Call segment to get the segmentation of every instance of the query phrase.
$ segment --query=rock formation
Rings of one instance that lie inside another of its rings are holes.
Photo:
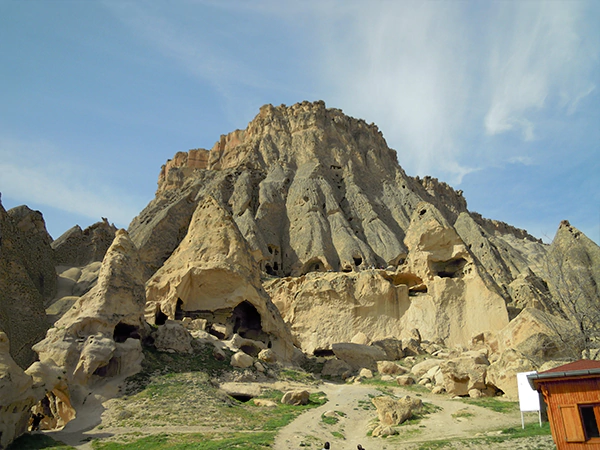
[[[199,203],[193,216],[187,234],[169,258],[147,283],[147,302],[146,317],[148,322],[161,325],[168,319],[201,318],[207,321],[207,329],[219,338],[230,339],[235,334],[257,341],[262,341],[276,352],[282,360],[289,361],[294,355],[292,338],[279,313],[263,289],[260,280],[260,275],[248,246],[231,215],[212,197],[208,196]]]
[[[9,342],[6,334],[0,331],[0,449],[6,448],[13,440],[26,432],[31,414],[30,411],[35,402],[32,386],[33,382],[31,377],[24,372],[14,361],[9,352]]]
[[[117,230],[115,226],[109,223],[107,219],[103,218],[101,222],[97,222],[83,230],[77,225],[68,230],[56,240],[52,242],[52,247],[55,251],[57,264],[68,266],[84,266],[95,261],[102,261],[115,236]]]
[[[4,331],[10,341],[10,355],[23,369],[33,362],[35,355],[31,348],[33,344],[43,339],[47,326],[44,309],[44,300],[49,296],[53,295],[56,281],[50,240],[40,213],[21,207],[6,213],[0,202],[0,331]]]
[[[67,393],[56,378],[39,376],[49,399],[56,404],[56,397],[69,404],[77,405],[82,403],[90,388],[111,377],[132,375],[141,369],[142,349],[140,339],[146,333],[144,318],[145,292],[143,280],[143,268],[136,249],[125,230],[119,230],[103,261],[96,286],[80,298],[68,312],[49,330],[45,339],[32,348],[38,353],[40,362],[31,368],[36,374],[53,373],[58,367],[65,376],[57,378],[66,383]]]
[[[537,309],[551,316],[562,314],[550,296],[546,271],[548,247],[524,231],[469,211],[462,193],[431,177],[410,177],[403,171],[376,126],[344,115],[339,109],[327,109],[323,102],[304,102],[290,107],[265,105],[247,128],[222,136],[211,150],[198,149],[178,153],[161,168],[155,199],[131,223],[129,230],[151,277],[184,245],[199,205],[210,197],[222,208],[222,217],[235,224],[246,242],[248,261],[262,269],[264,286],[290,327],[296,343],[307,353],[326,351],[336,342],[349,342],[359,332],[371,340],[410,338],[410,330],[417,328],[427,342],[443,341],[446,345],[469,344],[472,337],[487,332],[498,333],[525,309]],[[166,316],[174,318],[178,298],[170,287]],[[157,282],[156,275],[149,285],[149,294]]]

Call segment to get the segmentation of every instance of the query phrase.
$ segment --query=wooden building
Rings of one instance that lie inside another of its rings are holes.
[[[544,372],[532,374],[527,377],[532,387],[542,393],[547,409],[552,435],[558,450],[600,449],[600,361],[580,360]]]

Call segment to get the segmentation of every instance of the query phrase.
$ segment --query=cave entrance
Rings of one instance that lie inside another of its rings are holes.
[[[165,324],[167,319],[168,319],[168,316],[164,313],[162,311],[159,306],[156,311],[154,321],[156,325],[160,326]]]
[[[264,336],[262,329],[262,322],[261,317],[256,308],[249,301],[243,301],[234,308],[232,312],[231,320],[233,323],[233,333],[238,333],[241,337],[254,340],[261,340]]]
[[[467,262],[464,258],[460,257],[446,261],[432,262],[431,266],[434,273],[438,276],[442,278],[455,278],[460,277],[463,273],[463,269]]]
[[[335,355],[332,349],[316,349],[313,351],[313,355],[316,357],[330,357],[335,356]]]
[[[118,343],[123,343],[129,338],[140,339],[140,335],[136,326],[119,322],[115,327],[113,334],[113,340]]]

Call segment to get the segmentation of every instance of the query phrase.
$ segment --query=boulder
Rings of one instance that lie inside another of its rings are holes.
[[[285,393],[281,399],[281,403],[296,406],[301,405],[305,405],[309,403],[309,397],[310,395],[308,391],[304,390],[292,390]]]
[[[397,375],[406,373],[409,370],[397,364],[390,361],[377,361],[377,370],[380,374]]]
[[[362,368],[367,368],[373,370],[377,370],[377,361],[385,360],[387,355],[385,353],[380,347],[348,343],[337,343],[332,345],[332,349],[337,358],[341,359],[351,366],[354,370],[358,370]]]
[[[159,326],[154,336],[155,339],[154,344],[157,350],[166,352],[187,353],[193,353],[192,342],[192,336],[181,322],[168,320],[161,326]]]
[[[517,373],[532,371],[537,369],[536,364],[518,351],[513,349],[508,349],[503,352],[498,360],[490,365],[487,370],[487,382],[503,392],[507,398],[515,400],[518,399]]]
[[[396,377],[396,382],[398,385],[405,386],[415,384],[415,380],[409,375],[401,375]]]
[[[384,437],[398,434],[398,430],[390,426],[382,425],[378,425],[373,429],[372,434],[373,437]]]
[[[238,352],[232,355],[230,362],[231,366],[238,368],[248,368],[253,366],[254,360],[251,356],[247,354],[242,351],[238,351]]]
[[[358,376],[362,378],[372,379],[373,377],[373,373],[371,370],[364,368],[362,368],[359,372]]]
[[[372,342],[372,345],[377,346],[381,348],[385,351],[388,360],[392,361],[396,361],[401,359],[405,356],[402,348],[402,341],[397,339],[391,338],[387,338]]]
[[[430,358],[416,364],[411,368],[411,372],[416,378],[420,378],[432,368],[440,365],[445,360],[440,359]]]
[[[358,332],[357,334],[353,336],[350,342],[353,343],[364,345],[370,345],[371,341],[366,334],[362,332]]]
[[[335,359],[330,359],[325,362],[321,374],[324,376],[344,378],[348,378],[352,374],[353,370],[351,366],[343,360]]]
[[[258,359],[264,362],[272,364],[276,362],[277,362],[277,356],[273,350],[269,349],[262,349],[258,354]]]
[[[467,355],[442,362],[439,366],[443,377],[443,385],[447,393],[454,396],[463,396],[467,395],[471,389],[486,389],[486,373],[488,364],[482,363],[482,355],[478,353],[476,356],[472,355]]]
[[[377,412],[380,424],[384,426],[394,426],[402,423],[413,416],[414,413],[421,411],[422,407],[422,401],[419,399],[414,399],[408,396],[403,397],[399,399],[383,396],[372,398],[372,402],[377,409]]]

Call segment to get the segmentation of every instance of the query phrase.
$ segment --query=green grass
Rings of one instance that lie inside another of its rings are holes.
[[[49,436],[42,434],[25,434],[14,441],[11,445],[7,447],[7,450],[33,450],[44,449],[67,450],[75,450],[74,447],[69,446],[59,441],[54,440]]]
[[[525,428],[515,427],[503,429],[500,434],[470,439],[442,440],[422,442],[417,450],[423,450],[447,448],[452,448],[456,444],[465,444],[486,445],[493,448],[490,444],[506,442],[515,439],[540,436],[546,436],[551,434],[549,422],[545,422],[541,428],[538,424],[527,424]]]
[[[218,433],[170,434],[163,434],[153,435],[141,438],[132,442],[124,443],[94,441],[92,445],[95,450],[161,450],[165,449],[176,450],[211,450],[232,449],[259,450],[271,448],[274,442],[275,436],[275,432],[259,432],[257,433]]]
[[[482,407],[490,409],[496,412],[508,414],[511,413],[515,413],[519,411],[518,402],[514,402],[510,401],[502,400],[496,397],[492,397],[470,398],[462,398],[461,401],[468,404]]]
[[[451,416],[456,419],[461,418],[467,418],[472,417],[475,415],[474,414],[466,409],[461,409],[452,414]]]
[[[332,431],[334,432],[331,432],[332,436],[336,438],[344,440],[346,439],[344,435],[340,432],[336,431]]]

